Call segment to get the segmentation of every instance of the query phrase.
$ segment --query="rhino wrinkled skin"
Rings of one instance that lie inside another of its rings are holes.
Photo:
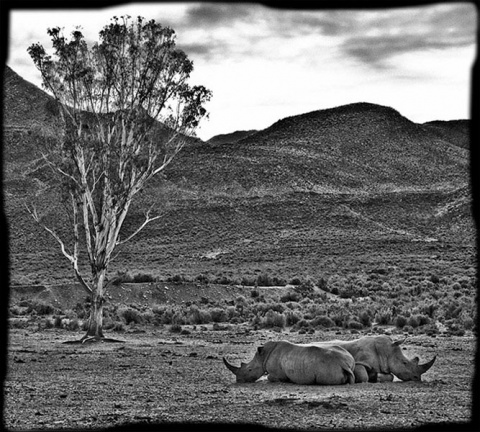
[[[321,347],[340,346],[347,350],[355,359],[356,365],[354,372],[355,374],[355,382],[362,382],[393,381],[393,375],[403,381],[421,381],[421,375],[428,371],[434,363],[436,356],[429,362],[423,364],[419,364],[419,357],[414,357],[411,361],[403,355],[400,345],[406,340],[394,342],[390,337],[383,335],[377,336],[366,336],[356,340],[348,341],[340,341],[336,340],[323,342],[315,342],[308,344],[304,344],[304,346],[316,346]]]
[[[238,383],[254,382],[267,372],[269,381],[290,382],[300,384],[337,385],[355,382],[354,370],[355,364],[353,356],[343,348],[335,346],[324,347],[312,346],[304,346],[284,341],[271,341],[258,348],[253,360],[248,363],[241,363],[240,367],[233,366],[224,357],[223,360],[228,369],[234,373]]]

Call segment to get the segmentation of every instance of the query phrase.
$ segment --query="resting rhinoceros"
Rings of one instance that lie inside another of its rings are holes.
[[[419,364],[419,358],[416,357],[411,360],[407,359],[403,354],[400,345],[406,340],[394,342],[389,336],[380,335],[378,336],[366,336],[356,340],[350,341],[342,341],[336,340],[324,342],[315,342],[308,344],[304,344],[304,346],[317,346],[321,347],[340,346],[347,350],[355,358],[356,366],[354,371],[356,382],[365,382],[392,381],[394,375],[403,381],[421,381],[421,375],[428,371],[434,363],[436,356],[430,361],[423,364]]]
[[[267,372],[269,381],[292,382],[298,384],[338,385],[348,383],[352,385],[355,381],[354,371],[355,361],[351,354],[343,348],[334,346],[327,347],[307,346],[296,345],[287,341],[271,341],[258,348],[253,360],[248,363],[241,363],[240,367],[233,366],[224,357],[223,360],[228,369],[235,374],[238,383],[254,382]]]

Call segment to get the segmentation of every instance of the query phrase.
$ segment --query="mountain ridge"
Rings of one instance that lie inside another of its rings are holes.
[[[135,199],[124,226],[124,235],[131,233],[142,223],[145,211],[153,205],[163,217],[145,228],[129,245],[111,269],[149,270],[153,266],[158,274],[209,272],[246,273],[268,268],[286,273],[316,274],[319,268],[333,272],[338,265],[331,257],[342,254],[343,265],[361,269],[366,251],[391,253],[392,242],[411,259],[411,241],[418,239],[435,239],[440,243],[469,241],[474,231],[470,212],[469,155],[464,133],[471,122],[418,124],[412,122],[392,108],[366,103],[356,103],[281,119],[266,129],[249,134],[235,142],[205,142],[198,140],[182,149],[170,165]],[[25,209],[25,202],[36,203],[49,222],[57,224],[60,233],[68,233],[68,219],[60,210],[59,197],[45,189],[48,178],[39,178],[35,163],[38,140],[34,124],[51,121],[50,98],[41,90],[14,76],[5,79],[4,118],[4,174],[5,210],[10,225],[12,274],[31,278],[65,278],[69,271],[56,243],[34,223]],[[27,113],[29,94],[37,94],[35,106]],[[415,242],[415,248],[430,253],[426,244]]]

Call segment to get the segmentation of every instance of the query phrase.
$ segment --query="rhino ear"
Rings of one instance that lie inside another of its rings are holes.
[[[416,364],[418,365],[419,361],[419,357],[417,356],[413,358],[412,361]]]
[[[263,352],[264,348],[265,347],[262,346],[258,347],[257,352],[260,356]]]
[[[243,368],[248,364],[244,362],[241,362],[241,366],[239,367]]]
[[[404,343],[407,339],[408,338],[404,338],[406,339],[400,340],[393,342],[394,345],[398,346]]]

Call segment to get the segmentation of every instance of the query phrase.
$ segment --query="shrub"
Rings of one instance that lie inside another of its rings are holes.
[[[360,313],[358,317],[360,323],[365,327],[370,327],[372,323],[371,322],[371,318],[370,314],[366,311],[364,311]]]
[[[53,327],[58,328],[62,328],[62,320],[60,316],[55,316],[53,322]]]
[[[237,317],[238,317],[239,314],[235,306],[230,306],[228,308],[227,306],[226,312],[229,322],[232,318]]]
[[[225,285],[229,285],[233,284],[233,281],[231,279],[224,275],[222,275],[222,276],[215,279],[214,282],[216,284]]]
[[[256,282],[256,286],[274,286],[274,282],[270,276],[266,274],[261,274],[257,276]]]
[[[43,301],[37,300],[33,300],[29,305],[28,310],[27,308],[28,313],[30,313],[34,311],[39,315],[49,315],[54,313],[55,312],[55,308],[51,305]]]
[[[9,310],[10,314],[13,315],[19,316],[26,315],[28,311],[27,308],[18,306],[11,306]]]
[[[211,322],[212,318],[210,314],[210,312],[200,309],[199,308],[195,306],[191,306],[189,311],[188,314],[188,319],[191,324],[203,324]]]
[[[333,287],[330,292],[332,293],[330,294],[338,295],[339,293],[339,289],[337,287]]]
[[[318,316],[316,317],[310,321],[310,324],[315,327],[319,327],[330,328],[335,326],[335,323],[330,317],[326,316]]]
[[[271,281],[272,282],[272,286],[285,286],[287,282],[285,279],[278,277],[273,277]]]
[[[299,292],[300,293],[312,293],[314,290],[314,284],[312,280],[308,278],[303,280],[302,280],[300,284],[295,286],[295,291]]]
[[[70,320],[66,323],[66,328],[70,331],[75,331],[79,330],[80,326],[78,319],[75,318]]]
[[[260,294],[258,290],[256,289],[252,289],[250,294],[251,296],[251,298],[255,298],[259,297]]]
[[[205,274],[201,274],[196,277],[196,281],[200,282],[201,283],[207,284],[209,283],[209,279],[208,276],[204,275]]]
[[[327,292],[329,291],[328,286],[327,280],[325,278],[321,277],[317,282],[317,286],[322,290]]]
[[[302,282],[300,278],[296,277],[295,276],[292,280],[291,278],[290,285],[298,286],[301,285]]]
[[[141,283],[154,282],[157,280],[156,279],[153,275],[149,274],[145,274],[139,273],[133,277],[133,282],[136,283]]]
[[[282,328],[285,327],[286,321],[286,320],[285,316],[281,313],[277,312],[273,310],[269,310],[261,320],[260,322],[260,326],[269,328],[274,327],[278,327]]]
[[[220,308],[215,308],[211,310],[210,309],[211,320],[216,323],[220,322],[224,322],[228,320],[228,318],[227,314],[225,310]]]
[[[117,332],[123,332],[125,329],[123,322],[117,322],[119,321],[115,322],[111,330]]]
[[[297,313],[290,310],[289,310],[284,313],[285,317],[285,322],[287,326],[291,326],[294,325],[299,322],[301,318],[300,317]]]
[[[300,294],[297,292],[290,290],[288,291],[280,297],[280,302],[284,303],[292,301],[294,302],[298,302],[301,298]]]
[[[389,325],[392,321],[392,317],[390,312],[388,311],[384,311],[376,313],[375,317],[375,321],[380,325]]]
[[[241,281],[241,285],[246,286],[256,286],[256,279],[244,277],[242,277]]]
[[[169,331],[173,333],[180,333],[182,330],[182,326],[180,324],[176,323],[175,323],[170,326]]]
[[[119,318],[120,318],[128,325],[132,323],[138,324],[142,324],[143,322],[143,318],[139,311],[129,307],[122,307],[118,309],[117,314]]]
[[[395,318],[394,323],[397,328],[404,328],[407,324],[407,318],[402,315],[399,315]]]
[[[408,325],[413,328],[417,328],[419,325],[419,323],[416,317],[417,316],[410,316],[408,319]]]
[[[430,277],[430,281],[435,284],[438,284],[440,281],[439,277],[436,275],[431,275]]]
[[[47,329],[53,328],[55,326],[55,322],[52,322],[52,320],[48,318],[45,318],[44,323],[44,327]]]
[[[348,322],[348,328],[354,330],[359,330],[363,329],[363,325],[357,321],[353,320],[352,320]]]
[[[132,283],[134,279],[133,275],[130,271],[126,270],[122,272],[118,271],[111,283],[117,286],[121,284],[122,283]]]
[[[167,278],[167,282],[170,282],[176,284],[180,284],[184,282],[185,282],[185,277],[177,274],[177,275],[172,276]]]

